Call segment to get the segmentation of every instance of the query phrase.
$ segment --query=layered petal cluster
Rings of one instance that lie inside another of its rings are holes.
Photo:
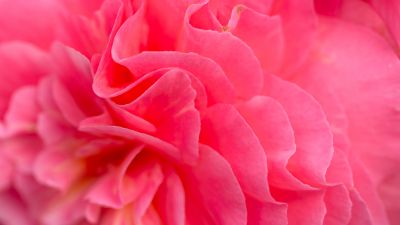
[[[7,225],[346,225],[394,225],[400,223],[400,65],[399,55],[400,37],[400,4],[395,1],[329,0],[105,0],[40,0],[36,1],[0,0],[0,218],[0,224]]]

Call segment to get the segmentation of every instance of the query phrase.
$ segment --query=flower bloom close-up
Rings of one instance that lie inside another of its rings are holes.
[[[0,225],[306,225],[400,225],[400,1],[396,0],[0,0]]]

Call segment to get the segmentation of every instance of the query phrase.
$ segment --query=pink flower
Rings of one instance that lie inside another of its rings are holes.
[[[325,0],[304,1],[290,0],[92,0],[88,1],[70,0],[0,0],[0,7],[0,203],[0,225],[80,225],[89,224],[112,225],[136,224],[149,225],[385,225],[400,223],[400,152],[400,64],[399,57],[400,35],[400,1]]]

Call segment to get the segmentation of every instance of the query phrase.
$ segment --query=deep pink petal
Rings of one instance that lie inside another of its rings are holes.
[[[251,47],[255,54],[258,58],[264,70],[275,73],[281,68],[283,60],[284,46],[284,41],[281,18],[278,16],[267,16],[267,15],[258,13],[242,6],[236,6],[232,12],[233,14],[228,24],[226,29],[236,36],[238,37]]]
[[[296,144],[296,151],[289,161],[288,168],[296,177],[309,184],[314,185],[325,184],[325,175],[333,154],[333,137],[326,117],[321,107],[315,99],[297,86],[273,76],[267,76],[268,79],[265,88],[265,94],[274,98],[282,105],[286,112],[293,128]]]
[[[122,64],[129,68],[132,73],[139,77],[161,68],[176,67],[187,71],[191,73],[201,81],[205,88],[209,99],[212,103],[221,101],[226,102],[232,101],[234,90],[232,85],[219,65],[213,61],[207,58],[194,53],[189,53],[171,52],[165,51],[167,52],[143,52],[133,57],[121,61]]]
[[[323,221],[327,211],[324,201],[324,197],[325,193],[321,190],[311,191],[284,191],[274,190],[274,196],[280,201],[286,202],[288,206],[288,210],[287,215],[289,225],[319,225],[323,224]]]
[[[375,224],[372,221],[370,213],[366,204],[360,196],[356,191],[351,191],[350,194],[352,202],[352,214],[351,219],[349,223],[349,225],[371,225]]]
[[[182,158],[186,161],[190,161],[196,158],[198,154],[198,141],[200,130],[200,122],[199,113],[194,106],[195,92],[192,87],[189,77],[182,71],[173,69],[167,72],[150,87],[140,96],[131,103],[121,106],[130,112],[143,118],[154,124],[158,128],[154,135],[155,136],[175,146],[181,150]]]
[[[400,131],[396,125],[400,123],[398,109],[400,97],[399,93],[400,85],[400,61],[393,50],[382,37],[368,29],[360,26],[331,19],[333,20],[321,20],[324,28],[319,35],[321,43],[320,47],[314,50],[313,57],[303,73],[297,79],[304,83],[317,77],[330,85],[337,95],[344,107],[348,117],[349,127],[348,131],[351,142],[351,151],[360,157],[369,171],[374,182],[383,187],[396,187],[400,184],[396,182],[398,175],[393,172],[398,170],[400,157],[399,152],[400,147],[398,139]],[[399,212],[400,206],[392,205],[392,212]],[[394,197],[385,196],[384,201],[390,202]]]
[[[203,30],[193,27],[189,22],[191,15],[202,7],[204,4],[194,4],[189,7],[185,16],[183,36],[180,45],[180,49],[186,52],[192,51],[210,58],[219,64],[223,69],[234,86],[236,91],[237,96],[247,98],[253,95],[260,93],[263,84],[262,81],[263,79],[261,67],[257,59],[252,51],[244,42],[227,32],[220,32],[209,30]],[[245,75],[247,74],[251,74],[251,76]]]
[[[286,77],[290,76],[307,58],[311,50],[314,40],[318,23],[318,19],[315,12],[314,5],[314,1],[310,0],[301,1],[293,0],[284,0],[280,1],[276,1],[272,9],[272,14],[278,14],[281,16],[283,24],[285,40],[284,47],[285,45],[284,59],[285,65],[282,69],[282,71],[279,75]]]
[[[0,175],[0,192],[4,190],[8,189],[12,182],[13,172],[13,166],[11,162],[2,154],[0,154],[0,171],[2,171]]]
[[[345,187],[344,185],[336,185],[338,186],[328,187],[326,190],[324,198],[325,203],[327,211],[324,220],[324,225],[337,225],[348,224],[352,216],[352,206],[353,206],[349,191]]]
[[[400,47],[400,21],[399,23],[400,17],[400,2],[395,0],[384,0],[386,1],[378,0],[370,0],[371,3],[386,23],[390,31],[394,37],[397,43],[398,47]]]
[[[248,196],[246,199],[246,203],[248,211],[248,224],[255,225],[287,225],[288,221],[287,208],[288,208],[287,204],[282,204],[284,203],[279,204],[257,200]]]
[[[155,201],[159,212],[162,219],[166,225],[186,225],[185,210],[185,204],[186,200],[185,197],[185,193],[182,181],[179,177],[175,172],[171,171],[166,176],[158,191]]]
[[[288,116],[283,107],[277,101],[270,97],[264,96],[257,96],[238,106],[238,109],[241,114],[254,131],[261,143],[267,156],[268,163],[269,185],[284,189],[294,190],[303,189],[312,189],[308,185],[304,184],[291,174],[286,167],[289,159],[296,152],[296,146],[294,132],[289,120]]]
[[[247,213],[245,199],[238,182],[228,162],[214,150],[204,145],[200,145],[200,154],[198,163],[194,167],[182,168],[184,176],[183,181],[187,190],[191,190],[186,194],[187,199],[191,199],[191,203],[186,204],[187,219],[188,223],[195,225],[205,224],[226,225],[247,225]]]
[[[268,173],[266,156],[262,147],[257,137],[250,127],[239,113],[233,106],[224,104],[218,104],[209,108],[205,116],[202,120],[201,138],[201,142],[209,145],[219,152],[229,163],[243,189],[244,192],[258,199],[263,200],[270,198],[268,191],[268,186],[267,173]]]

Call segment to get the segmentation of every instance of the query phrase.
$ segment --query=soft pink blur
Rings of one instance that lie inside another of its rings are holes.
[[[400,1],[392,0],[163,0],[0,0],[0,225],[13,225],[305,225],[395,225],[400,223]]]

